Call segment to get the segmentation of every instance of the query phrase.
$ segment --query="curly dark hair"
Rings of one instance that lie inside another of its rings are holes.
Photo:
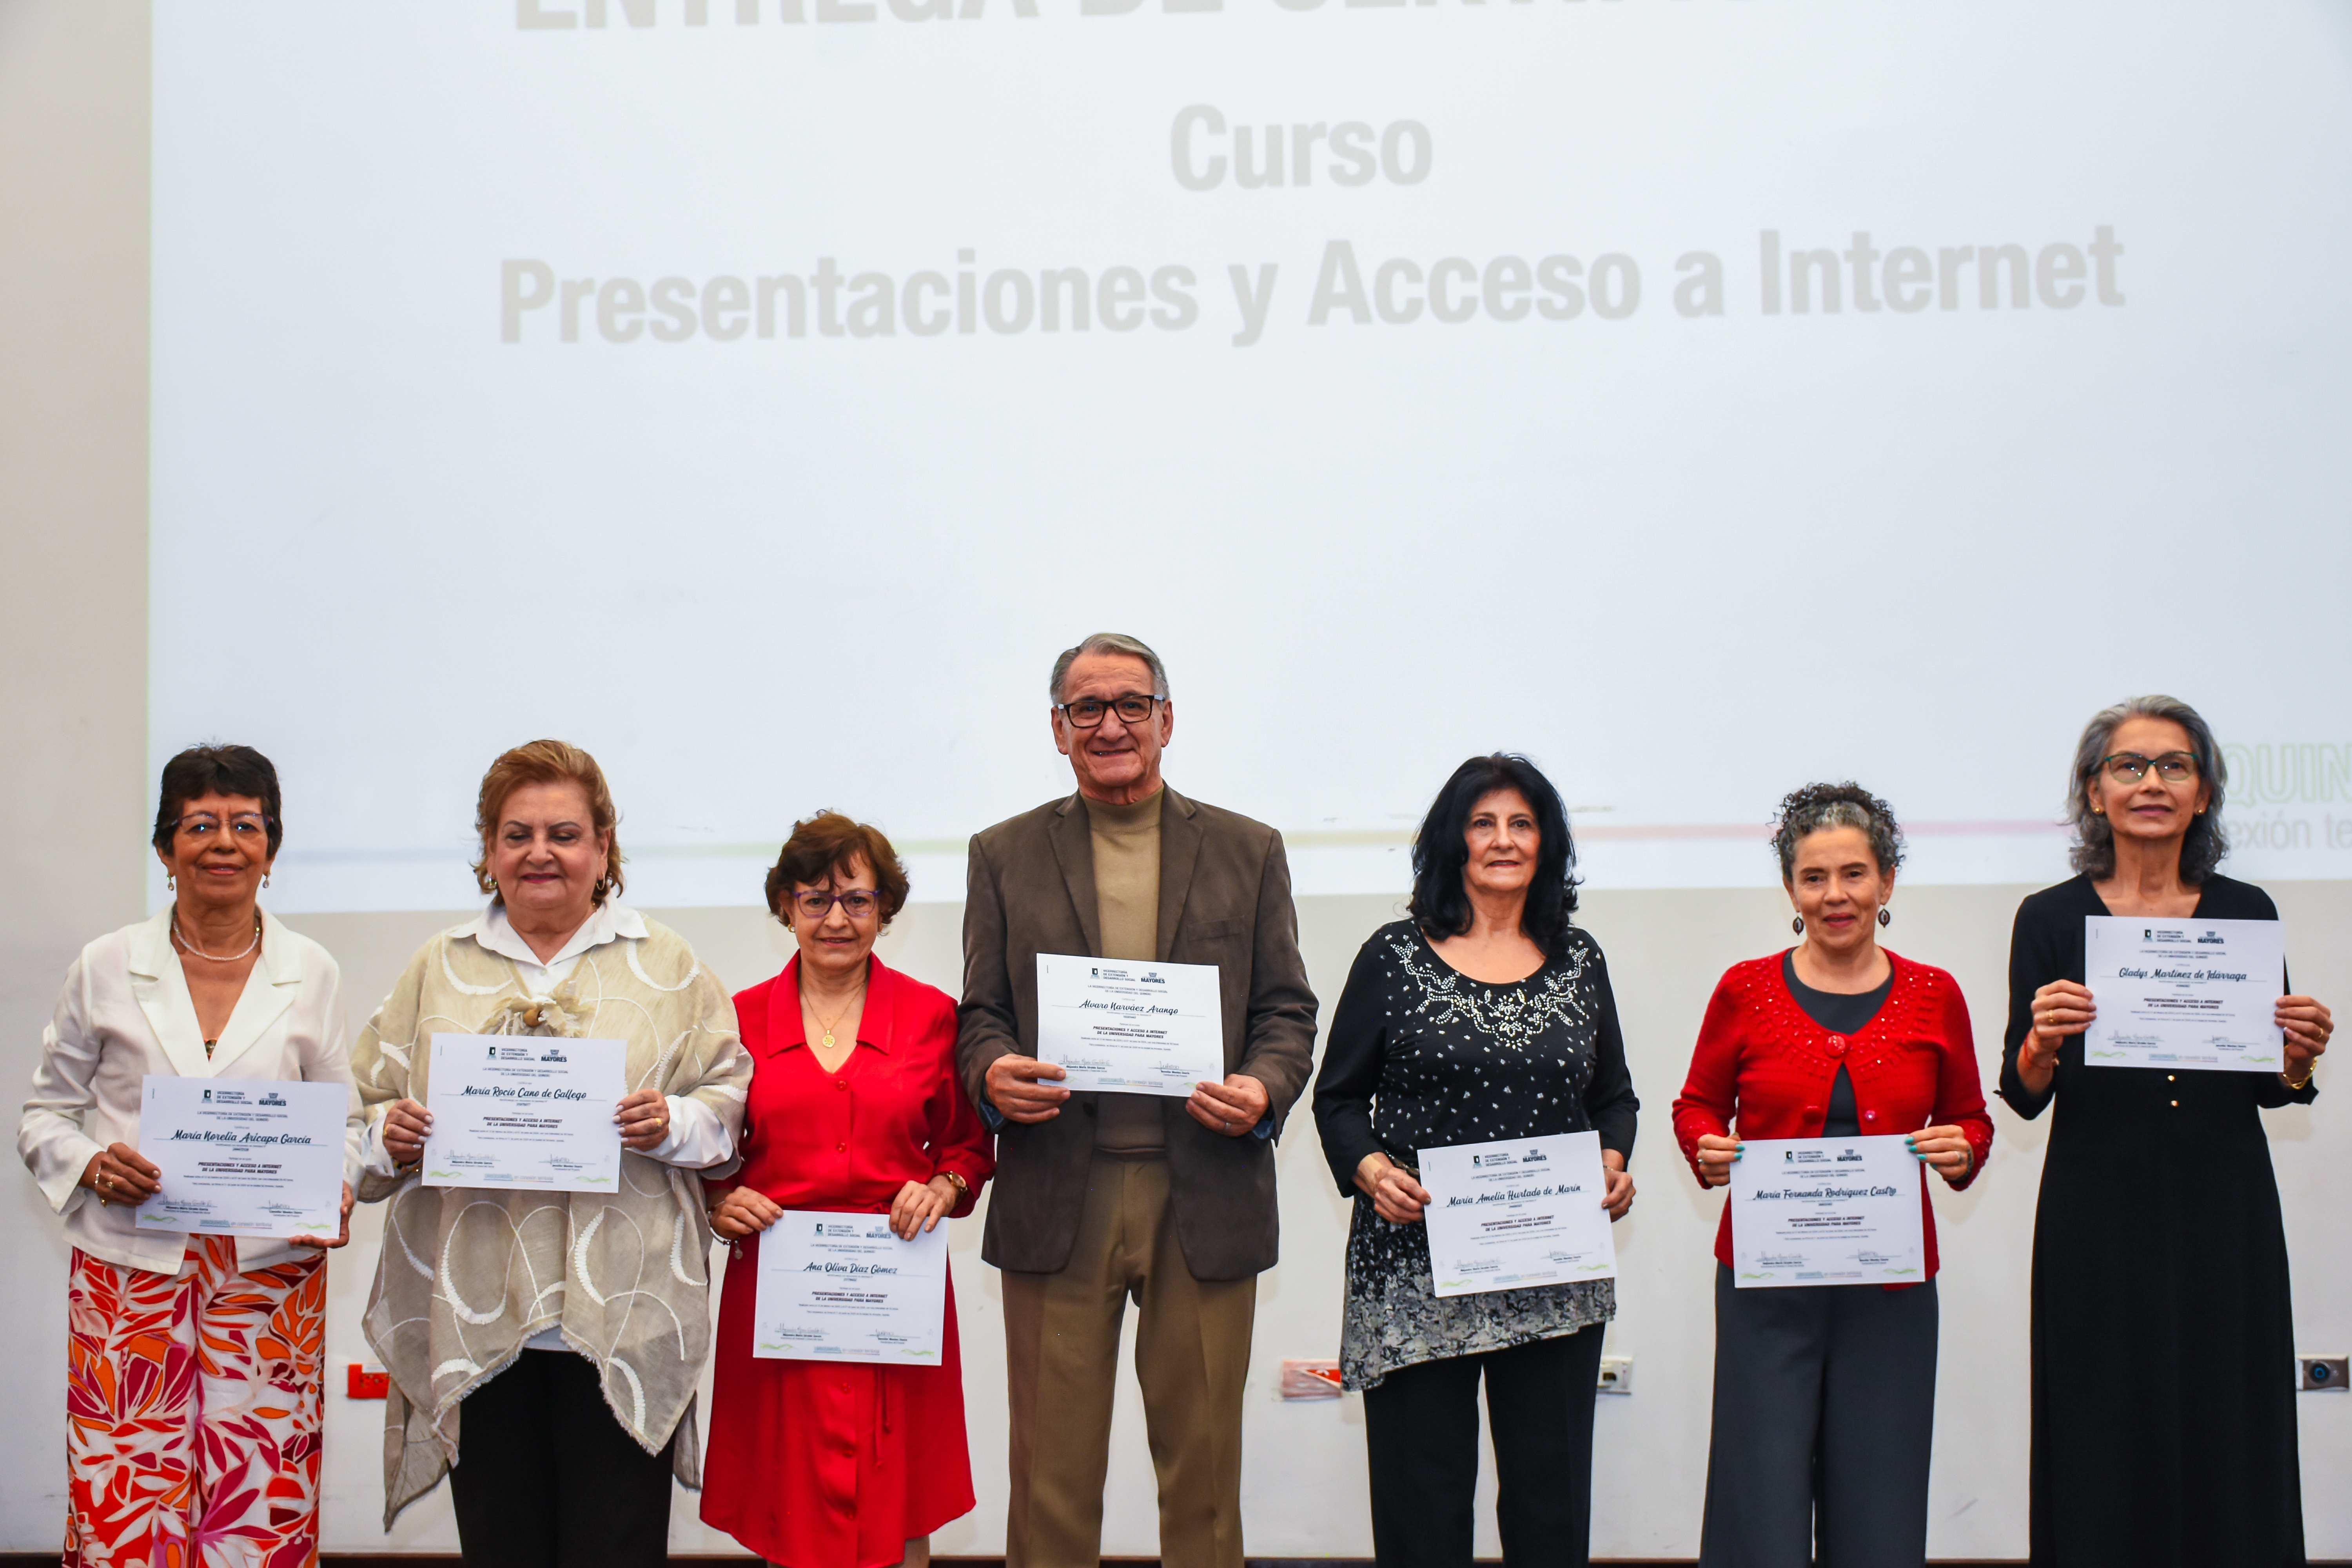
[[[1788,794],[1781,802],[1772,841],[1785,882],[1792,881],[1797,847],[1805,837],[1828,828],[1849,827],[1862,830],[1867,837],[1882,876],[1894,873],[1904,857],[1904,839],[1890,805],[1851,780],[1841,784],[1815,783]]]
[[[1468,858],[1465,832],[1472,811],[1481,797],[1498,790],[1517,790],[1533,808],[1539,835],[1537,866],[1522,916],[1522,931],[1551,959],[1565,952],[1572,916],[1578,906],[1575,848],[1562,799],[1549,779],[1524,755],[1496,753],[1471,758],[1461,764],[1440,790],[1414,838],[1412,853],[1414,888],[1407,908],[1419,929],[1434,942],[1467,932],[1473,914],[1462,876]]]

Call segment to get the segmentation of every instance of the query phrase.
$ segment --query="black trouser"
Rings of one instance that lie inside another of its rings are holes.
[[[1939,1305],[1934,1281],[1893,1292],[1871,1285],[1737,1289],[1729,1268],[1718,1265],[1713,1423],[1700,1563],[1707,1568],[1916,1568],[1925,1560]]]
[[[1477,1396],[1483,1374],[1498,1475],[1497,1516],[1504,1561],[1514,1568],[1580,1568],[1589,1562],[1592,1427],[1604,1329],[1595,1324],[1577,1332],[1502,1350],[1422,1363],[1392,1373],[1363,1394],[1376,1560],[1384,1568],[1467,1568],[1473,1560],[1474,1500],[1478,1471]]]
[[[647,1454],[614,1418],[604,1398],[595,1364],[576,1352],[525,1350],[511,1366],[467,1395],[460,1409],[460,1458],[449,1476],[464,1563],[470,1568],[666,1568],[675,1435],[658,1454]]]

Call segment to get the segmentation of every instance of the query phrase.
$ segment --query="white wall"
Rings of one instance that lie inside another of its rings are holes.
[[[145,489],[146,5],[127,0],[0,0],[0,519],[9,548],[0,584],[1,809],[8,825],[7,898],[0,899],[0,1084],[25,1081],[64,964],[83,940],[142,914],[145,828]],[[1612,1350],[1636,1357],[1635,1394],[1601,1404],[1594,1546],[1603,1555],[1688,1555],[1696,1551],[1706,1433],[1714,1198],[1701,1196],[1673,1158],[1665,1119],[1707,991],[1723,966],[1785,941],[1785,910],[1766,892],[1687,890],[1592,895],[1585,920],[1609,951],[1647,1115],[1634,1167],[1643,1195],[1618,1236],[1624,1275]],[[2043,1131],[1996,1109],[1999,1142],[1977,1189],[1942,1201],[1944,1340],[1930,1549],[1938,1556],[2021,1556],[2024,1550],[2026,1268]],[[1286,1262],[1264,1279],[1248,1424],[1248,1548],[1258,1556],[1362,1555],[1369,1540],[1356,1401],[1281,1405],[1272,1395],[1278,1360],[1336,1351],[1344,1215],[1303,1121],[1281,1148]],[[0,1183],[0,1325],[10,1349],[0,1373],[0,1550],[54,1550],[62,1512],[63,1241],[28,1179]],[[2352,1269],[2338,1192],[2351,1113],[2342,1095],[2269,1117],[2294,1254],[2299,1346],[2330,1352],[2352,1347]],[[938,1537],[943,1554],[1000,1551],[1003,1499],[999,1300],[968,1224],[955,1246],[980,1508]],[[1988,1037],[1999,1022],[2009,916],[2022,888],[1906,888],[1891,936],[1899,951],[1956,971]],[[382,1408],[331,1395],[327,1544],[331,1551],[453,1548],[445,1493],[414,1507],[390,1542],[381,1533],[376,1427]],[[2352,1558],[2352,1398],[2301,1397],[2307,1528],[2315,1557]],[[2352,1003],[2352,883],[2277,884],[2298,982],[2342,1006]],[[299,916],[341,959],[362,1014],[423,937],[449,915]],[[739,988],[773,972],[783,945],[755,910],[668,911],[721,975]],[[1131,1386],[1119,1405],[1107,1551],[1153,1552],[1152,1488]],[[1391,911],[1387,899],[1308,900],[1299,911],[1310,969],[1328,1008],[1357,943]],[[959,910],[910,907],[885,952],[919,976],[954,985]],[[336,1369],[362,1353],[358,1330],[379,1216],[368,1210],[353,1247],[335,1259],[330,1347]],[[194,647],[160,651],[160,679],[236,681],[264,675],[210,666]],[[233,584],[223,615],[268,614],[266,570]],[[717,1549],[687,1502],[678,1510],[681,1549]],[[397,735],[390,732],[370,765],[398,765]],[[2152,1159],[2197,1159],[2197,1150],[2155,1150]]]

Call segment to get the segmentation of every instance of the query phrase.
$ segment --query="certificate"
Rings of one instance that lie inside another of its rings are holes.
[[[2284,985],[2284,922],[2260,920],[2185,920],[2085,916],[2086,980],[2099,1010],[2084,1035],[2084,1058],[2088,1065],[2277,1073],[2284,1068],[2284,1036],[2273,1013]]]
[[[1218,966],[1129,962],[1041,953],[1037,957],[1039,1059],[1065,1068],[1065,1089],[1188,1097],[1200,1081],[1222,1083],[1224,1078],[1222,1001]]]
[[[1901,1135],[1826,1140],[1742,1140],[1742,1158],[1732,1164],[1730,1184],[1735,1287],[1742,1288],[1906,1283],[1926,1279],[1920,1163]]]
[[[1616,1269],[1609,1215],[1603,1205],[1605,1181],[1597,1131],[1420,1150],[1420,1180],[1432,1197],[1423,1215],[1435,1292],[1440,1298],[1615,1277]]]
[[[161,1172],[161,1189],[134,1211],[139,1230],[283,1237],[339,1236],[350,1089],[345,1084],[147,1075],[143,1080],[138,1149]]]
[[[625,1090],[625,1041],[546,1037],[436,1034],[432,1037],[427,1108],[433,1121],[423,1155],[425,1185],[451,1187],[511,1186],[565,1192],[616,1192],[622,1146],[614,1111]]]
[[[946,1294],[948,1221],[903,1241],[891,1230],[887,1215],[788,1210],[759,1237],[753,1352],[755,1358],[939,1365],[941,1361]]]

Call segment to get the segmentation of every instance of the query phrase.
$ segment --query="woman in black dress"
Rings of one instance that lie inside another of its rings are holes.
[[[1588,1562],[1592,1423],[1604,1325],[1615,1313],[1613,1280],[1585,1281],[1439,1298],[1433,1289],[1416,1150],[1598,1130],[1611,1218],[1628,1212],[1634,1191],[1626,1169],[1638,1112],[1604,962],[1593,939],[1574,927],[1574,849],[1558,792],[1526,759],[1497,754],[1466,761],[1443,788],[1414,841],[1412,918],[1381,928],[1360,952],[1334,1016],[1314,1100],[1321,1143],[1341,1192],[1354,1197],[1340,1363],[1344,1387],[1363,1392],[1376,1561],[1384,1565],[1465,1568],[1472,1563],[1479,1385],[1484,1376],[1500,1485],[1496,1508],[1505,1563],[1515,1568]]]
[[[2082,1037],[2096,1012],[2085,983],[2085,916],[2276,920],[2276,907],[2261,889],[2214,873],[2226,847],[2219,825],[2226,773],[2210,727],[2186,703],[2148,696],[2101,711],[2085,729],[2075,757],[2072,799],[2076,878],[2028,897],[2015,919],[2001,1096],[2027,1119],[2062,1100],[2048,1144],[2033,1244],[2031,1549],[2037,1568],[2200,1568],[2304,1563],[2288,1265],[2279,1198],[2258,1110],[2314,1100],[2313,1068],[2333,1029],[2329,1010],[2308,996],[2284,995],[2275,1007],[2287,1062],[2283,1074],[2086,1066]]]

